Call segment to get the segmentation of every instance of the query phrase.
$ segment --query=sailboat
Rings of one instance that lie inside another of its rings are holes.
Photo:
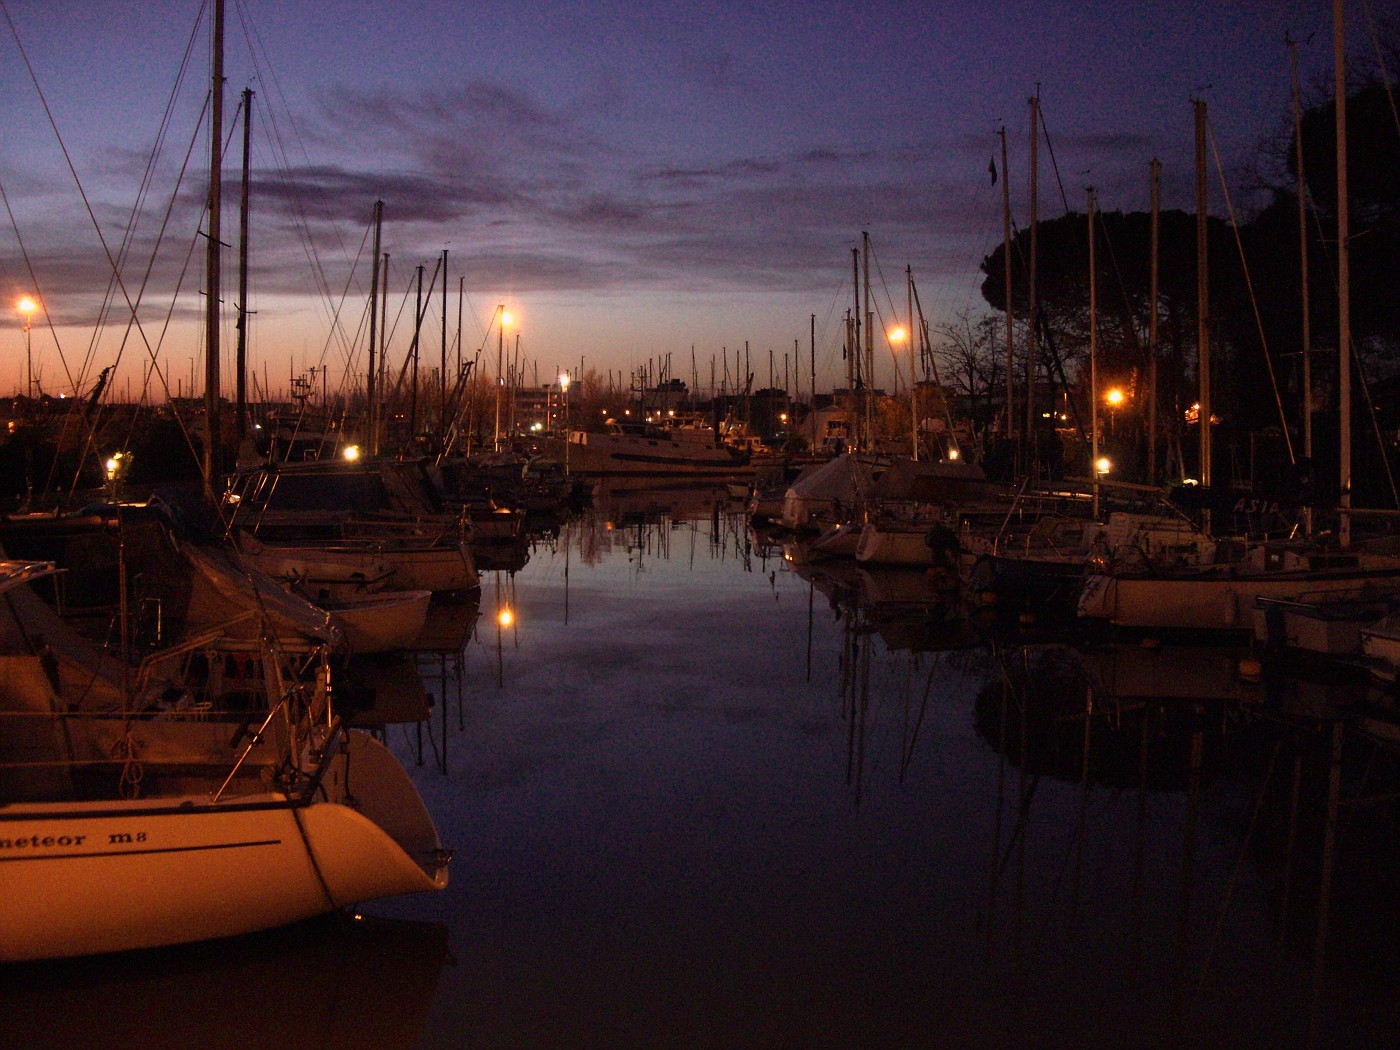
[[[1306,595],[1310,602],[1370,600],[1400,588],[1400,549],[1383,539],[1367,544],[1352,544],[1350,493],[1351,480],[1349,283],[1347,262],[1344,45],[1340,3],[1335,21],[1337,68],[1339,359],[1339,441],[1341,497],[1337,546],[1323,546],[1313,542],[1270,541],[1248,545],[1236,540],[1216,540],[1197,565],[1169,573],[1104,569],[1087,576],[1078,605],[1079,616],[1128,628],[1246,631],[1254,627],[1256,604],[1294,600]],[[1200,409],[1202,486],[1210,486],[1210,405],[1208,340],[1205,321],[1205,257],[1204,102],[1197,102],[1198,286],[1201,300],[1200,349]]]
[[[7,540],[27,530],[30,542],[93,542],[65,568],[48,559],[0,557],[0,873],[0,962],[35,960],[169,945],[266,929],[383,896],[445,888],[449,856],[407,772],[385,745],[341,722],[330,656],[341,633],[323,612],[239,569],[226,552],[176,549],[187,576],[167,572],[175,557],[152,553],[148,575],[134,571],[121,511],[114,522],[55,519],[7,523]],[[204,474],[207,493],[221,459],[218,287],[223,2],[214,4]],[[111,646],[84,636],[61,614],[75,611],[66,599],[81,589],[104,600],[84,608]],[[170,590],[169,604],[145,597],[145,585]],[[113,559],[93,557],[102,542],[117,549]],[[180,605],[179,632],[166,619]],[[152,613],[153,631],[143,631],[144,613]]]
[[[152,654],[135,668],[104,653],[77,635],[30,588],[59,572],[54,564],[4,560],[0,562],[0,796],[0,859],[7,891],[0,900],[0,961],[22,961],[158,946],[262,930],[381,896],[445,888],[448,856],[409,777],[391,753],[371,736],[345,728],[336,713],[326,645],[294,640],[286,645],[220,640],[213,631]]]

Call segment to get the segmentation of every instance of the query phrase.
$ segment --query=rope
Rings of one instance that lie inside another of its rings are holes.
[[[1239,225],[1227,185],[1219,152],[1212,128],[1208,124],[1207,129],[1235,239],[1247,288],[1274,397],[1280,420],[1283,435],[1291,464],[1296,464],[1296,456],[1279,390],[1272,359],[1270,355],[1257,300],[1239,229]]]

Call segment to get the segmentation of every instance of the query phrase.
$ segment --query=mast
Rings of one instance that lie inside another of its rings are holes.
[[[1038,264],[1038,144],[1039,102],[1038,94],[1029,99],[1031,140],[1030,149],[1030,253],[1028,276],[1028,347],[1025,371],[1026,403],[1024,438],[1025,453],[1024,462],[1026,474],[1030,476],[1035,455],[1034,394],[1035,365],[1038,334],[1037,268]]]
[[[498,338],[498,357],[495,381],[496,388],[495,395],[495,415],[493,445],[493,451],[498,452],[500,448],[500,422],[504,359],[503,354],[503,337],[505,309],[503,304],[498,307],[497,316]]]
[[[423,280],[424,266],[419,264],[416,271],[417,275],[414,330],[411,348],[411,381],[409,427],[409,447],[411,451],[417,436],[418,380],[421,327],[423,312]]]
[[[862,269],[864,302],[862,317],[865,327],[865,389],[866,393],[865,444],[867,451],[873,451],[874,446],[873,435],[874,384],[873,369],[873,316],[870,309],[869,238],[868,231],[862,231]]]
[[[810,362],[811,402],[809,408],[809,417],[811,433],[811,440],[810,451],[815,452],[816,440],[816,407],[815,403],[816,393],[815,354],[815,328],[816,314],[811,314],[810,319]]]
[[[1089,280],[1089,329],[1091,445],[1090,469],[1091,473],[1093,498],[1092,513],[1094,519],[1098,521],[1100,509],[1099,439],[1097,358],[1097,291],[1095,225],[1095,189],[1091,186],[1086,189],[1087,201]]]
[[[911,441],[913,461],[918,462],[918,423],[916,369],[915,359],[918,352],[916,348],[913,308],[913,290],[912,265],[906,265],[907,290],[907,309],[908,325],[906,342],[909,353],[910,388],[909,393],[911,405]]]
[[[1338,279],[1339,473],[1340,497],[1339,543],[1343,546],[1350,546],[1352,469],[1351,461],[1351,342],[1349,267],[1349,190],[1348,183],[1344,0],[1334,0],[1334,43],[1337,198]]]
[[[384,402],[384,380],[386,372],[387,330],[387,314],[390,254],[386,252],[383,256],[383,264],[380,277],[382,292],[381,317],[384,321],[380,328],[379,370],[376,385],[379,401]],[[383,429],[383,405],[375,406],[374,455],[380,455]]]
[[[250,159],[252,89],[244,89],[243,94],[244,124],[240,213],[239,280],[236,357],[236,435],[240,445],[247,432],[247,317],[249,226]]]
[[[1014,409],[1014,342],[1011,239],[1010,193],[1006,129],[1004,125],[1000,130],[1002,170],[1003,235],[1006,328],[1006,381],[1004,437],[1011,442],[1015,440]]]
[[[1204,100],[1193,100],[1195,120],[1197,298],[1198,386],[1198,419],[1200,450],[1200,484],[1207,489],[1211,486],[1211,415],[1210,386],[1208,251],[1206,144],[1206,104]]]
[[[1158,377],[1159,271],[1160,239],[1159,241],[1161,162],[1155,158],[1150,164],[1151,202],[1149,298],[1148,373],[1147,419],[1148,441],[1147,483],[1151,485],[1156,477],[1157,406],[1158,402],[1157,381]]]
[[[221,439],[219,317],[221,210],[221,178],[223,95],[224,0],[214,0],[211,75],[210,170],[207,204],[208,230],[206,249],[206,301],[205,322],[206,356],[205,364],[206,438],[203,457],[203,472],[206,491],[212,494],[213,478],[220,465],[220,457],[217,447]]]
[[[847,348],[848,396],[847,401],[849,438],[856,449],[860,448],[859,416],[855,394],[856,382],[860,379],[861,369],[859,355],[861,325],[860,280],[860,247],[852,248],[853,274],[853,308],[847,320]]]
[[[439,379],[440,405],[438,425],[438,444],[440,453],[446,440],[447,428],[447,388],[446,373],[447,351],[448,309],[448,249],[444,248],[442,254],[442,269],[443,273],[442,292],[442,324]]]
[[[1307,243],[1307,200],[1301,122],[1301,106],[1296,41],[1287,39],[1290,58],[1293,106],[1300,262],[1301,306],[1301,347],[1302,351],[1304,455],[1311,459],[1313,452],[1312,411],[1310,295],[1309,262]],[[1309,533],[1311,531],[1311,507],[1306,507],[1304,511]]]
[[[377,358],[376,354],[377,324],[379,311],[378,295],[383,206],[383,200],[376,200],[373,209],[373,242],[368,349],[368,364],[366,394],[367,445],[371,455],[377,455],[379,450],[376,396],[378,392],[376,377]]]

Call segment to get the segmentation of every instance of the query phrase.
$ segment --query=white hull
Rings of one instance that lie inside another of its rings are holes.
[[[866,524],[861,531],[855,552],[856,561],[868,564],[921,567],[930,567],[934,564],[932,551],[925,538],[928,532],[928,526],[904,527],[878,524],[871,522]]]
[[[568,448],[568,468],[571,473],[606,475],[731,475],[746,468],[746,459],[725,448],[692,438],[679,431],[660,431],[649,435],[579,432],[571,433]]]
[[[1257,598],[1292,600],[1306,594],[1315,598],[1352,593],[1369,580],[1379,583],[1395,580],[1394,570],[1343,572],[1332,575],[1304,572],[1263,572],[1235,575],[1223,569],[1172,576],[1113,576],[1093,573],[1087,577],[1077,607],[1081,617],[1106,621],[1116,626],[1134,628],[1201,630],[1252,630],[1254,619],[1254,606]]]
[[[1264,598],[1255,603],[1253,624],[1255,640],[1262,644],[1280,645],[1296,651],[1327,656],[1355,656],[1361,652],[1363,630],[1380,620],[1397,606],[1397,598],[1392,595],[1367,599],[1353,595],[1342,595],[1330,601],[1320,601],[1310,597],[1296,602]]]
[[[426,590],[436,593],[465,593],[479,588],[480,583],[473,556],[465,542],[427,547],[403,546],[386,543],[307,545],[262,544],[245,552],[245,558],[268,574],[283,580],[296,579],[301,569],[314,570],[320,580],[338,578],[353,583],[357,580],[376,581],[394,590]],[[391,574],[387,581],[382,578],[386,568]]]
[[[95,802],[14,803],[0,809],[0,962],[112,952],[236,935],[279,926],[369,899],[446,887],[446,870],[437,834],[411,783],[393,756],[367,735],[350,733],[350,792],[359,801],[359,811],[340,801],[326,801],[319,791],[314,801],[296,803],[282,794],[241,795],[213,804],[208,794]],[[331,800],[347,797],[345,758],[342,755],[328,772],[322,786]]]
[[[341,628],[351,653],[381,653],[412,648],[422,633],[427,619],[432,593],[428,589],[363,595],[341,600],[329,610],[333,621]]]
[[[1373,678],[1384,683],[1394,683],[1400,675],[1400,623],[1392,616],[1361,630],[1361,651]]]

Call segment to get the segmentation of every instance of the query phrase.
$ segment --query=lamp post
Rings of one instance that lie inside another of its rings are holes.
[[[495,417],[493,447],[493,451],[500,451],[500,425],[502,390],[504,385],[503,364],[504,329],[512,323],[512,317],[505,309],[504,305],[499,305],[498,310],[498,361],[496,377]]]
[[[892,346],[905,343],[910,344],[910,390],[911,412],[911,454],[914,461],[918,461],[918,439],[915,362],[909,331],[902,326],[896,326],[888,332],[888,337]]]
[[[1116,435],[1116,414],[1118,409],[1125,399],[1125,393],[1119,388],[1114,387],[1108,390],[1105,395],[1105,400],[1110,409],[1110,432]]]
[[[566,372],[562,372],[559,377],[559,382],[563,393],[564,405],[564,430],[565,450],[564,465],[566,476],[569,472],[569,446],[570,442],[569,427],[569,408],[568,393],[572,377]]]
[[[19,300],[18,307],[24,317],[24,330],[26,351],[26,387],[25,394],[27,398],[33,396],[33,374],[31,325],[33,312],[38,308],[35,300],[28,296],[24,296]]]

